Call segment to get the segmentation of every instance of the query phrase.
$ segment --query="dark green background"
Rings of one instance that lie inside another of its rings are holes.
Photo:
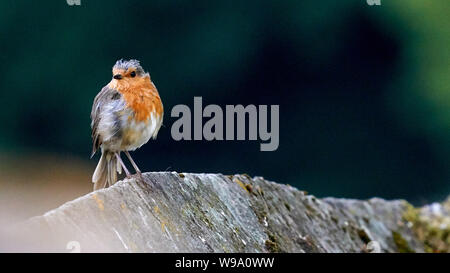
[[[68,6],[65,1],[9,1],[0,2],[0,152],[12,156],[40,153],[75,156],[88,162],[91,148],[90,129],[90,113],[93,97],[111,78],[111,67],[118,58],[137,58],[150,73],[159,91],[165,105],[165,121],[158,138],[134,153],[136,161],[145,171],[168,170],[196,172],[246,173],[293,185],[319,196],[405,198],[419,204],[443,198],[449,194],[450,80],[450,26],[449,22],[450,4],[449,0],[419,1],[382,1],[381,7],[368,6],[364,0],[342,1],[329,0],[313,1],[105,1],[81,0],[81,6]],[[169,130],[174,120],[169,114],[175,104],[192,105],[194,96],[203,96],[203,104],[280,104],[280,146],[276,152],[259,152],[259,142],[241,141],[228,142],[172,141]]]

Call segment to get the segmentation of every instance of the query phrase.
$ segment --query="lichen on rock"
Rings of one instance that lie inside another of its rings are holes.
[[[434,203],[421,208],[415,208],[409,205],[403,216],[411,226],[418,239],[423,242],[425,251],[432,253],[450,253],[450,196],[446,201],[441,204],[439,203]]]
[[[449,201],[420,208],[414,208],[404,200],[388,201],[376,198],[365,201],[361,200],[330,198],[321,199],[288,185],[273,183],[261,177],[251,177],[246,174],[229,175],[215,174],[200,174],[169,172],[144,173],[142,177],[134,177],[117,183],[112,187],[91,193],[69,202],[56,209],[22,223],[10,230],[8,237],[16,241],[16,251],[42,251],[65,252],[67,243],[74,241],[79,242],[82,252],[315,252],[369,252],[376,249],[382,252],[449,252]]]

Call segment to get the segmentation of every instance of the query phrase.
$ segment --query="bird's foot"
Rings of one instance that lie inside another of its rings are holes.
[[[143,180],[144,177],[143,176],[142,172],[138,171],[139,172],[136,172],[135,176],[142,180]]]

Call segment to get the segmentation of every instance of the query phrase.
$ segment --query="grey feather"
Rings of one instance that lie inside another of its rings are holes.
[[[106,187],[106,185],[111,186],[117,182],[117,177],[118,167],[119,163],[114,153],[107,151],[102,151],[102,155],[92,177],[92,181],[94,185],[93,189],[96,190],[101,189]]]
[[[108,88],[110,87],[105,86],[97,95],[94,99],[93,105],[91,113],[91,121],[92,135],[93,145],[91,157],[93,156],[102,144],[102,138],[98,131],[98,127],[100,122],[102,110],[107,104],[115,100],[118,100],[122,98],[122,95],[116,90]],[[116,131],[120,131],[120,128],[116,128],[115,127]],[[117,126],[121,126],[118,123]]]
[[[134,59],[127,60],[121,59],[119,60],[118,60],[114,66],[114,68],[118,69],[122,69],[126,71],[131,68],[134,68],[137,74],[141,76],[145,74],[146,74],[139,61]]]

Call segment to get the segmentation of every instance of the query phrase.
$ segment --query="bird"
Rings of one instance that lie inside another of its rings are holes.
[[[144,71],[139,61],[135,59],[119,59],[112,68],[112,79],[94,98],[91,114],[91,124],[93,144],[91,158],[96,154],[97,150],[101,150],[101,156],[92,177],[94,191],[114,184],[117,180],[117,173],[121,174],[123,169],[129,179],[131,175],[121,158],[120,153],[124,152],[138,175],[142,177],[142,173],[132,158],[129,152],[138,149],[152,138],[156,138],[163,121],[163,105],[157,89],[150,77],[149,73]]]

